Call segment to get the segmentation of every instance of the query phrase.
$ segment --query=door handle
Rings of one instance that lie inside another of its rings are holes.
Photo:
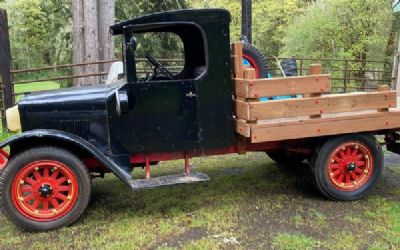
[[[197,96],[197,94],[192,92],[191,90],[190,92],[186,94],[186,97],[188,97],[192,98]]]

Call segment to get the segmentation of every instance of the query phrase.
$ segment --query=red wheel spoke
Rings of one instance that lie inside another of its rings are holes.
[[[54,198],[50,200],[51,205],[52,203],[53,208],[57,209],[59,206],[59,205],[58,201]]]
[[[353,180],[356,181],[358,178],[358,176],[353,172],[350,173],[350,174]]]
[[[43,203],[43,208],[41,208],[45,211],[49,210],[49,201],[43,201],[42,205]]]
[[[32,193],[28,195],[29,196],[24,197],[24,201],[27,202],[28,202],[35,198],[34,194]]]
[[[344,159],[346,156],[343,150],[340,150],[339,153],[341,158]]]
[[[36,181],[29,177],[27,177],[23,180],[29,184],[34,185],[36,184]]]
[[[38,199],[36,199],[32,205],[32,207],[31,205],[32,209],[36,209],[39,205],[41,201]]]
[[[67,196],[64,195],[60,193],[58,193],[55,197],[64,201],[68,200],[67,199]]]
[[[365,162],[363,161],[359,161],[355,163],[357,164],[356,165],[359,167],[365,166]]]
[[[341,173],[337,179],[337,180],[339,183],[343,182],[344,178],[345,178],[344,174]]]
[[[69,186],[59,186],[58,189],[58,191],[63,192],[70,191],[71,189],[71,187]]]
[[[359,152],[359,150],[355,148],[354,149],[354,150],[352,154],[351,155],[352,158],[356,157],[356,156]]]
[[[346,149],[346,156],[351,156],[351,149],[352,148],[348,147]]]
[[[351,183],[350,174],[347,174],[345,178],[345,183]]]
[[[53,172],[50,177],[52,179],[56,180],[58,176],[59,172],[58,168],[57,170],[53,171]]]
[[[341,168],[340,167],[340,165],[338,164],[331,164],[331,169],[333,170]]]
[[[341,159],[336,156],[333,158],[335,161],[335,162],[340,163],[342,162],[342,159]]]
[[[28,185],[24,185],[23,187],[22,185],[22,192],[33,192],[33,187]]]
[[[334,177],[336,177],[340,174],[342,173],[340,169],[336,170],[333,174],[334,174]]]
[[[356,158],[356,160],[359,160],[363,158],[365,156],[362,154],[358,154]]]
[[[44,169],[43,177],[47,178],[48,176],[49,178],[49,169],[50,168],[46,167]]]
[[[38,181],[43,177],[39,174],[39,172],[38,171],[34,171],[33,174],[37,182]]]
[[[57,185],[60,185],[66,181],[67,181],[67,178],[66,177],[62,177],[56,180],[56,182]]]
[[[364,170],[360,168],[356,168],[355,172],[358,174],[362,174],[364,171]]]

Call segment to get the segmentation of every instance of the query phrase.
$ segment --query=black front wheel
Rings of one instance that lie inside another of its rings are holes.
[[[316,156],[314,168],[315,178],[317,186],[322,193],[327,197],[333,200],[340,200],[347,201],[360,199],[366,195],[376,183],[382,171],[384,158],[381,146],[376,140],[374,136],[366,134],[353,134],[349,135],[345,135],[329,139],[322,145]]]
[[[5,215],[15,224],[20,227],[29,231],[43,231],[50,230],[69,225],[77,220],[84,212],[89,202],[91,191],[91,180],[88,172],[84,164],[74,155],[68,151],[60,148],[50,147],[38,147],[23,152],[12,157],[3,172],[0,178],[0,206]]]

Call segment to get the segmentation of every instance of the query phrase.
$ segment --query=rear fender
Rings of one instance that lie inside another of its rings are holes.
[[[8,160],[14,156],[13,147],[20,146],[25,144],[28,145],[38,139],[50,139],[57,142],[73,144],[73,145],[91,155],[122,180],[130,186],[132,181],[131,172],[131,167],[128,161],[121,160],[121,158],[108,156],[91,143],[84,139],[76,135],[57,130],[31,130],[33,131],[28,131],[8,139],[0,143],[0,170],[6,166]],[[10,154],[3,150],[6,146],[10,146]]]

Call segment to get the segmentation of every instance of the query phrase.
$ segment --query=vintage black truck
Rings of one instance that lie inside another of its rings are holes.
[[[95,174],[113,173],[133,190],[208,180],[208,175],[190,172],[189,158],[200,156],[253,152],[266,152],[274,161],[296,165],[307,158],[320,192],[332,200],[352,200],[361,198],[374,186],[383,168],[383,152],[374,135],[380,134],[385,136],[388,149],[398,153],[397,132],[400,127],[400,112],[396,108],[396,92],[381,86],[379,92],[342,94],[327,94],[331,89],[330,76],[321,74],[318,65],[313,65],[309,76],[265,79],[257,79],[253,68],[242,68],[242,43],[231,44],[229,26],[231,18],[228,11],[220,9],[194,9],[151,14],[113,25],[110,32],[122,36],[124,57],[124,77],[121,84],[57,90],[30,94],[22,98],[17,106],[7,111],[7,119],[10,130],[22,129],[21,133],[1,143],[0,206],[5,215],[15,224],[27,230],[36,231],[50,230],[73,223],[82,215],[88,204],[91,192],[91,178]],[[135,51],[140,41],[135,38],[142,33],[172,33],[178,36],[184,45],[184,67],[179,73],[173,73],[151,54],[147,55],[148,62],[154,65],[154,74],[140,78],[136,69]],[[149,169],[160,161],[184,159],[185,174],[151,178]],[[280,95],[302,95],[302,98],[261,102],[259,98]],[[137,168],[146,170],[146,179],[135,179],[131,172]]]

